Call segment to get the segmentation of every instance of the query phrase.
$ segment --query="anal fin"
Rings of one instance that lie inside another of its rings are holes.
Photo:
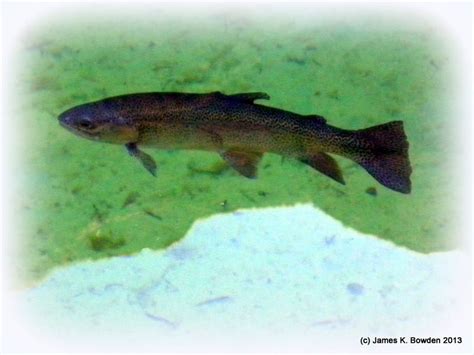
[[[300,161],[310,166],[321,173],[325,175],[342,184],[345,184],[344,177],[343,179],[342,173],[336,161],[332,157],[325,153],[317,153],[309,157],[300,159]]]
[[[262,156],[262,153],[251,152],[231,151],[225,151],[220,154],[225,161],[234,169],[242,175],[248,178],[256,178],[257,172],[257,166]]]

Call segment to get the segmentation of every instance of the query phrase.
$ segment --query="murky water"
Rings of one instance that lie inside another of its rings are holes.
[[[28,253],[28,278],[38,279],[53,267],[78,260],[136,253],[144,248],[163,248],[182,238],[193,222],[201,217],[248,207],[289,205],[299,202],[311,202],[350,227],[422,252],[449,249],[448,233],[452,212],[447,201],[450,191],[449,176],[443,173],[447,147],[442,144],[446,113],[443,107],[449,58],[429,24],[401,25],[372,18],[299,22],[298,18],[276,19],[217,12],[194,19],[181,19],[175,14],[151,11],[148,15],[118,13],[114,16],[71,16],[57,17],[33,29],[26,38],[20,54],[19,101],[24,109],[20,118],[26,126],[25,168],[30,189],[22,202],[28,227],[25,249]],[[91,142],[72,135],[57,124],[57,115],[69,107],[85,102],[119,94],[154,91],[207,92],[219,90],[227,94],[260,90],[272,96],[267,105],[304,114],[316,113],[325,116],[330,124],[347,129],[363,128],[393,120],[403,120],[410,144],[413,190],[410,195],[402,195],[382,187],[361,168],[348,160],[339,157],[347,185],[342,186],[297,161],[269,154],[261,161],[258,180],[246,180],[228,168],[217,154],[192,151],[165,151],[147,150],[159,164],[158,178],[154,178],[127,154],[123,147]]]

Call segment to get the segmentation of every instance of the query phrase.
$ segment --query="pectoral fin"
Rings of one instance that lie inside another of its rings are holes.
[[[146,153],[142,151],[137,147],[136,143],[129,143],[125,145],[125,146],[129,154],[134,157],[138,159],[145,168],[154,176],[156,176],[157,167],[156,163],[152,157]]]
[[[345,184],[344,177],[343,179],[342,173],[336,161],[330,156],[324,153],[318,153],[306,158],[300,159],[300,161],[310,166],[318,171],[323,174],[329,177],[342,184]]]
[[[233,151],[226,151],[221,154],[222,158],[233,168],[242,175],[248,178],[256,178],[257,172],[257,166],[262,156],[262,153],[249,152]]]

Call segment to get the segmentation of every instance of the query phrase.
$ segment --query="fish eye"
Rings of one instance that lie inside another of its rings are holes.
[[[78,123],[79,127],[86,129],[90,129],[94,128],[94,125],[92,121],[88,118],[81,118]]]

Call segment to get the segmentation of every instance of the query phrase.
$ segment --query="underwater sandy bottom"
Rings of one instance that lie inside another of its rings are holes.
[[[458,251],[428,254],[420,254],[348,228],[312,205],[245,210],[218,215],[196,222],[184,238],[167,250],[157,251],[144,250],[135,256],[113,258],[91,262],[83,262],[57,269],[41,284],[20,294],[21,304],[31,326],[28,337],[36,336],[35,351],[47,349],[163,351],[170,350],[224,350],[235,351],[258,350],[287,350],[300,351],[328,349],[364,349],[359,342],[361,336],[432,336],[461,335],[456,329],[457,317],[465,302],[460,291],[463,280],[458,271],[470,266],[467,257]],[[420,345],[407,345],[400,348],[390,347],[392,351],[421,350]],[[441,350],[437,344],[432,349]]]

